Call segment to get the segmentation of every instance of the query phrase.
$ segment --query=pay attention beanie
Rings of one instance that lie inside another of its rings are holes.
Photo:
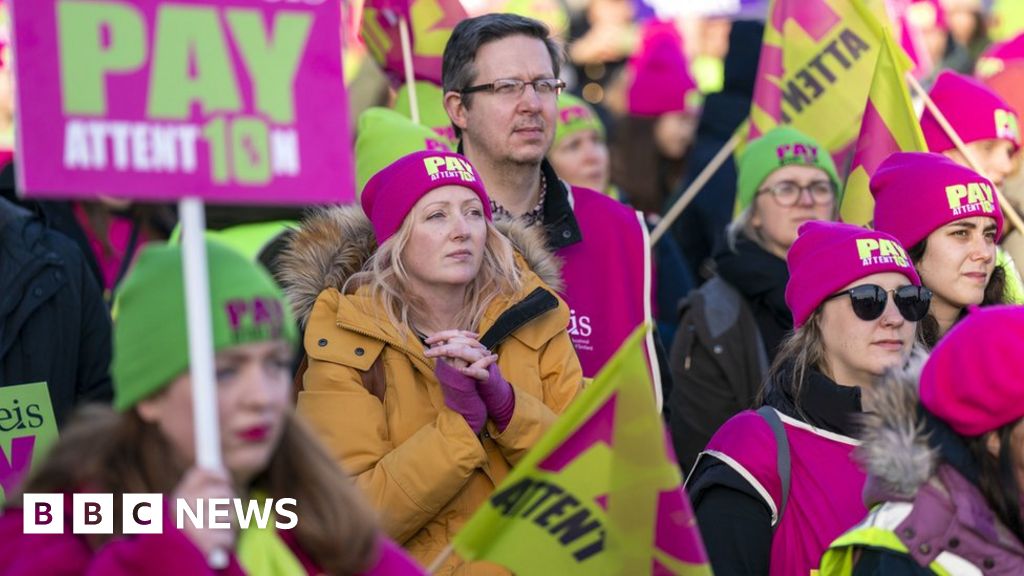
[[[929,94],[938,109],[965,143],[991,139],[1003,139],[1011,142],[1016,150],[1021,143],[1017,112],[992,90],[977,80],[945,70],[938,77]],[[926,107],[919,122],[930,152],[942,152],[955,148],[954,142],[948,137],[936,118]]]
[[[591,106],[583,100],[564,91],[558,98],[558,112],[555,136],[552,146],[553,150],[565,138],[576,133],[587,130],[595,130],[603,139],[606,134],[604,126]]]
[[[361,199],[363,209],[373,226],[378,244],[382,244],[399,230],[405,218],[418,200],[433,190],[448,185],[461,186],[474,192],[481,200],[486,219],[492,219],[490,202],[479,175],[466,158],[456,153],[444,152],[420,151],[404,156],[386,167],[371,178],[364,189]]]
[[[995,430],[1024,416],[1024,366],[1018,361],[1024,346],[1024,306],[995,306],[982,308],[971,306],[966,317],[955,325],[939,342],[930,354],[920,377],[920,400],[923,406],[962,436],[973,437]]]
[[[373,175],[404,155],[420,150],[451,151],[447,141],[426,126],[418,125],[400,113],[390,109],[375,107],[366,110],[359,115],[355,153],[355,162],[357,189],[361,195],[367,182]]]
[[[751,205],[761,184],[772,172],[786,166],[795,165],[815,167],[826,172],[836,191],[836,206],[840,205],[842,197],[842,190],[831,155],[828,151],[812,138],[786,124],[775,128],[749,144],[738,162],[738,174],[736,206],[736,214],[740,213]]]
[[[164,388],[190,368],[181,246],[150,242],[141,252],[124,282],[116,301],[114,329],[114,352],[112,366],[115,408],[122,412]],[[281,339],[295,345],[297,341],[297,329],[280,290],[266,271],[233,249],[214,241],[206,241],[213,342],[215,352],[238,345]]]
[[[899,241],[887,234],[844,223],[815,221],[808,221],[799,228],[798,237],[787,254],[787,263],[790,275],[785,292],[785,300],[793,315],[795,329],[801,327],[821,303],[830,296],[856,280],[876,273],[893,272],[902,274],[914,285],[921,285],[920,279]]]
[[[1003,217],[993,184],[972,170],[962,166],[939,154],[915,152],[897,152],[885,159],[870,180],[870,189],[875,201],[873,228],[895,236],[907,249],[912,248],[927,237],[931,232],[953,221],[976,216],[992,217],[997,223],[997,241],[1003,229]]]

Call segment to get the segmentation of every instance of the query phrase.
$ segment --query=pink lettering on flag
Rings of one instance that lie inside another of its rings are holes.
[[[0,484],[5,494],[9,495],[16,488],[24,474],[28,470],[31,463],[36,437],[31,435],[12,439],[11,444],[10,458],[0,449]]]

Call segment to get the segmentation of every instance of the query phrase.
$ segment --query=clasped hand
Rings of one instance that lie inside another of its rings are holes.
[[[486,382],[489,377],[489,369],[491,365],[497,363],[498,355],[493,353],[481,344],[477,339],[479,335],[473,332],[461,330],[443,330],[432,335],[424,341],[430,348],[425,351],[425,355],[429,358],[436,358],[440,361],[446,362],[462,374],[470,377],[480,382]]]

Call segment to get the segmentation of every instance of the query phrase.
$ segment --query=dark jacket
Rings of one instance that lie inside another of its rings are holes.
[[[90,401],[111,402],[112,394],[109,367],[111,356],[111,322],[97,282],[89,270],[82,252],[67,238],[48,229],[28,212],[0,198],[0,387],[43,381],[47,383],[58,427],[64,423],[75,405]]]
[[[715,431],[733,415],[752,406],[780,342],[792,325],[792,319],[783,297],[788,274],[784,261],[766,252],[753,242],[740,237],[737,241],[737,252],[722,252],[718,258],[720,274],[690,294],[680,307],[681,320],[669,355],[673,387],[666,404],[671,415],[670,423],[677,456],[684,471],[688,471]]]
[[[88,270],[102,289],[104,285],[104,279],[99,262],[89,238],[75,214],[76,201],[24,198],[18,195],[16,187],[16,170],[13,162],[0,169],[0,197],[29,211],[48,228],[72,240],[84,256]],[[177,220],[170,206],[147,204],[145,214],[139,214],[135,206],[123,211],[112,211],[111,214],[132,220],[132,235],[114,290],[128,271],[128,265],[133,261],[133,256],[143,243],[140,239],[147,236],[151,239],[169,238]],[[109,292],[103,295],[109,308],[114,298],[113,293]],[[215,229],[210,223],[210,208],[208,205],[207,228]]]
[[[68,201],[44,200],[36,200],[19,197],[16,190],[16,175],[14,163],[10,162],[0,172],[0,197],[29,211],[43,222],[45,226],[65,236],[74,242],[85,257],[86,263],[89,271],[100,286],[104,280],[96,259],[92,256],[88,238],[76,220],[72,207],[72,203]]]
[[[789,278],[788,268],[785,260],[768,252],[756,243],[741,235],[735,241],[735,250],[726,248],[714,255],[718,275],[738,290],[749,307],[760,332],[769,363],[773,362],[781,343],[793,328],[792,314],[785,300],[785,291]]]
[[[670,199],[668,205],[672,204],[711,161],[749,114],[763,33],[763,24],[756,22],[739,21],[733,24],[729,39],[729,51],[725,59],[723,88],[720,92],[709,94],[705,100],[693,148],[689,155],[683,182]],[[673,225],[672,231],[691,268],[694,277],[700,282],[711,275],[705,261],[709,259],[722,236],[726,226],[732,219],[735,199],[737,175],[734,162],[728,159],[714,174],[690,205]]]

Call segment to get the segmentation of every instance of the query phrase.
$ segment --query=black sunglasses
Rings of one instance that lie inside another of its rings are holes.
[[[889,293],[893,293],[894,302],[901,315],[908,321],[917,322],[923,319],[928,312],[933,292],[922,286],[907,285],[891,290],[886,290],[875,284],[864,284],[829,296],[826,301],[845,295],[850,297],[853,310],[857,317],[865,321],[872,321],[877,319],[884,313]]]

